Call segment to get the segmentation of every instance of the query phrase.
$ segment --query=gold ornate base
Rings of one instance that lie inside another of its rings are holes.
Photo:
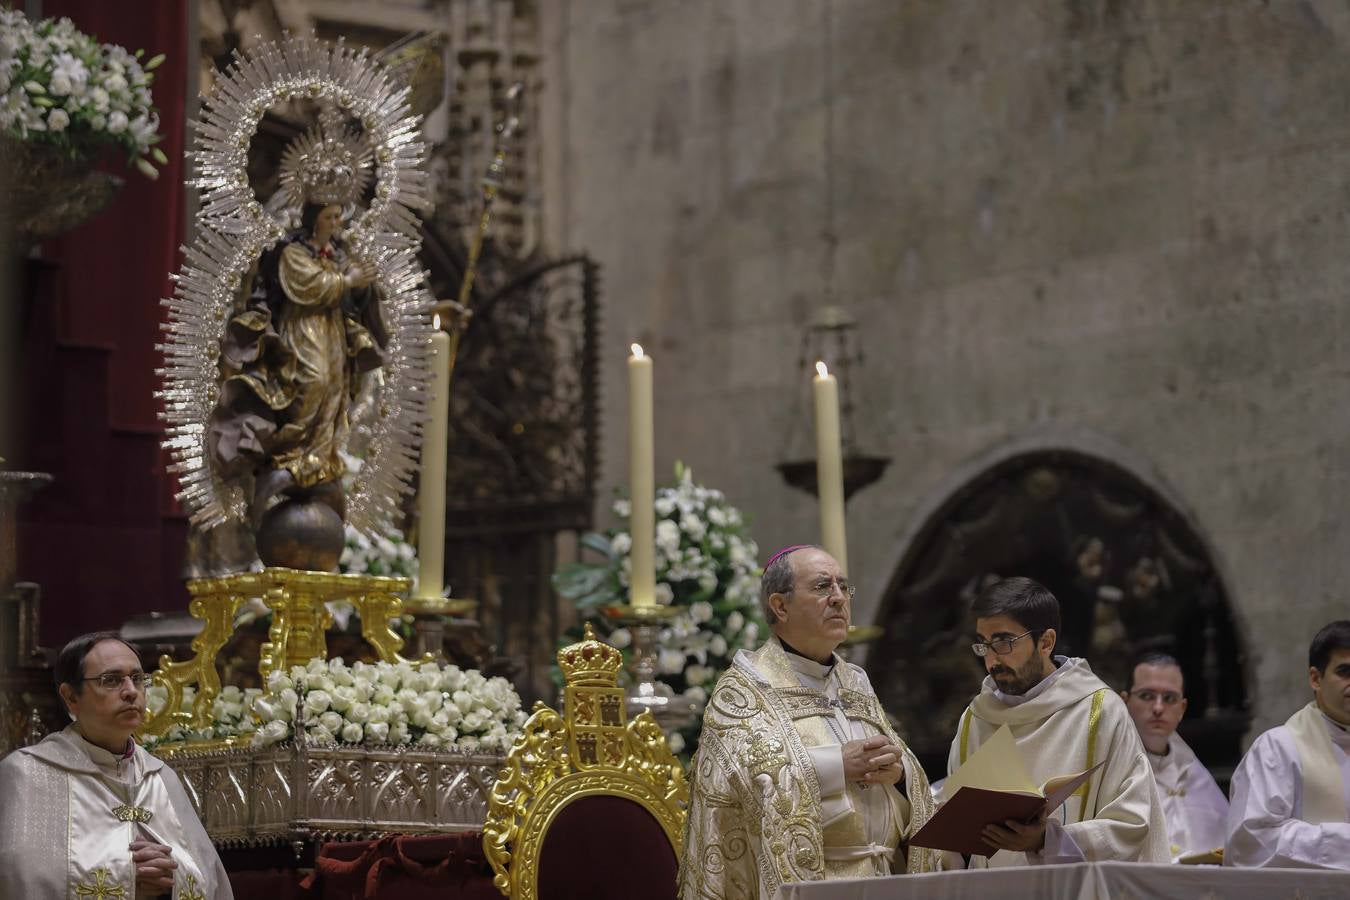
[[[215,657],[233,634],[235,614],[246,601],[257,597],[274,612],[267,642],[262,645],[258,671],[265,684],[270,672],[306,664],[311,658],[327,658],[326,630],[332,620],[325,603],[342,600],[355,606],[362,622],[362,634],[383,661],[397,661],[404,640],[388,627],[389,620],[402,614],[402,595],[412,587],[408,578],[306,571],[273,567],[262,571],[188,580],[187,586],[192,598],[188,611],[206,624],[191,645],[196,657],[179,663],[163,655],[151,682],[166,689],[169,698],[161,711],[147,720],[140,735],[162,737],[175,723],[186,728],[204,728],[211,720],[211,707],[221,688]],[[183,688],[191,683],[198,686],[191,712],[181,711]]]

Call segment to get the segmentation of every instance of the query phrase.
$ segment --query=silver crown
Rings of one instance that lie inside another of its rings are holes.
[[[281,162],[280,180],[290,202],[297,206],[307,203],[354,205],[369,187],[372,176],[373,153],[357,138],[319,126],[305,132],[287,148]]]

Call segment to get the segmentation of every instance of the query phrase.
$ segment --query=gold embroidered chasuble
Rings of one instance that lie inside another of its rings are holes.
[[[699,750],[694,762],[680,889],[681,900],[715,900],[719,898],[771,898],[779,885],[792,882],[935,870],[937,857],[932,851],[902,845],[933,813],[928,783],[918,761],[892,729],[862,668],[839,660],[833,672],[839,683],[837,703],[823,692],[803,686],[778,639],[771,637],[758,652],[739,652],[731,668],[718,681],[705,712]],[[867,734],[883,734],[904,752],[905,796],[891,786],[870,786],[864,790],[884,792],[891,805],[890,846],[896,850],[889,864],[870,844],[861,785],[847,784],[850,810],[823,825],[821,785],[810,749],[842,743],[825,719],[838,709],[850,723],[862,723]]]
[[[1103,766],[1051,816],[1043,855],[998,851],[993,857],[971,857],[970,867],[1018,865],[1039,862],[1111,861],[1168,862],[1168,833],[1152,770],[1135,726],[1120,696],[1101,681],[1082,658],[1056,657],[1062,663],[1054,673],[1024,697],[1003,697],[987,676],[981,690],[961,717],[948,759],[951,773],[1004,724],[1009,727],[1034,781],[1039,784],[1059,775],[1072,774],[1104,762]]]
[[[137,745],[127,761],[85,742],[71,726],[33,746],[14,751],[0,765],[0,900],[132,900],[137,896],[130,843],[144,839],[170,846],[176,866],[172,900],[232,900],[233,896],[225,871],[175,772]]]

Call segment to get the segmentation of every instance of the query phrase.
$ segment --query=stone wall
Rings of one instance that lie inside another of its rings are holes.
[[[1125,2],[941,0],[562,0],[544,5],[548,231],[558,249],[587,249],[604,265],[605,487],[626,480],[623,360],[629,340],[642,340],[657,359],[659,472],[681,459],[751,513],[762,548],[818,537],[813,501],[787,487],[772,468],[811,427],[797,354],[803,327],[826,293],[826,233],[837,233],[833,295],[862,321],[867,362],[853,386],[863,404],[857,423],[867,447],[895,457],[885,478],[855,498],[848,512],[857,622],[869,622],[922,512],[940,502],[974,461],[1036,436],[1079,435],[1078,444],[1119,448],[1123,463],[1168,486],[1211,545],[1247,639],[1256,729],[1278,722],[1307,697],[1305,651],[1314,629],[1349,610],[1350,533],[1341,510],[1350,476],[1347,327],[1342,291],[1350,261],[1350,9],[1338,2]]]

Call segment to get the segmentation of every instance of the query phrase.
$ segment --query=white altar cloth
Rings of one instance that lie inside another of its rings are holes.
[[[774,900],[968,900],[997,900],[1001,898],[1044,898],[1050,900],[1218,900],[1343,900],[1350,897],[1350,873],[1302,869],[1237,869],[1220,867],[1104,862],[962,871],[782,885]]]

